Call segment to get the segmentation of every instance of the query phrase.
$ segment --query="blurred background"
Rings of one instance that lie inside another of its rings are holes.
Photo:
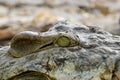
[[[98,27],[111,33],[115,35],[120,35],[120,0],[0,0],[0,46],[2,46],[9,45],[11,38],[17,33],[28,30],[31,31],[44,32],[48,30],[54,24],[58,21],[68,20],[74,23],[81,24],[83,24],[89,27]]]

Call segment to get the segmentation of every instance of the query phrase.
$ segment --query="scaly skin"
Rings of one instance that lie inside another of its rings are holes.
[[[120,36],[116,36],[102,30],[94,28],[89,28],[85,26],[81,25],[74,24],[70,22],[60,22],[56,24],[55,24],[53,28],[52,28],[48,31],[44,33],[28,32],[30,31],[19,33],[12,39],[11,44],[10,46],[0,48],[0,80],[120,80]]]

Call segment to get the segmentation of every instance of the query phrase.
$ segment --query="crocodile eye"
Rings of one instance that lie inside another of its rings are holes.
[[[57,43],[58,45],[62,47],[66,47],[69,46],[70,42],[69,38],[65,36],[62,36],[58,38]]]

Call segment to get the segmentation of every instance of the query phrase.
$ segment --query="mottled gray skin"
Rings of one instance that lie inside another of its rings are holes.
[[[27,74],[30,75],[32,74],[28,74],[32,72],[38,74],[47,76],[46,80],[120,80],[120,36],[114,36],[111,34],[102,30],[94,28],[89,28],[85,26],[81,25],[74,24],[70,22],[60,22],[56,24],[55,24],[53,28],[52,28],[47,32],[41,34],[46,34],[46,33],[52,36],[53,37],[54,33],[69,32],[69,31],[73,33],[74,37],[78,37],[79,40],[73,39],[74,42],[74,40],[80,43],[78,45],[61,47],[63,46],[54,46],[44,49],[31,52],[30,54],[24,55],[18,58],[13,57],[8,51],[10,50],[12,45],[7,47],[4,47],[0,48],[0,80],[21,80],[21,79],[25,80],[22,75],[26,76]],[[25,79],[28,80],[41,80],[44,78],[38,79],[34,78],[36,79]],[[52,38],[53,41],[56,37]],[[46,36],[48,35],[44,35],[42,36]],[[11,48],[14,49],[14,48],[15,47]],[[23,47],[25,46],[24,44]]]

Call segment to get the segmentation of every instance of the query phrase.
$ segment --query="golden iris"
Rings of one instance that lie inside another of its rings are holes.
[[[59,37],[59,39],[57,40],[57,44],[62,47],[66,47],[69,46],[70,41],[68,37],[64,36],[63,36]]]

